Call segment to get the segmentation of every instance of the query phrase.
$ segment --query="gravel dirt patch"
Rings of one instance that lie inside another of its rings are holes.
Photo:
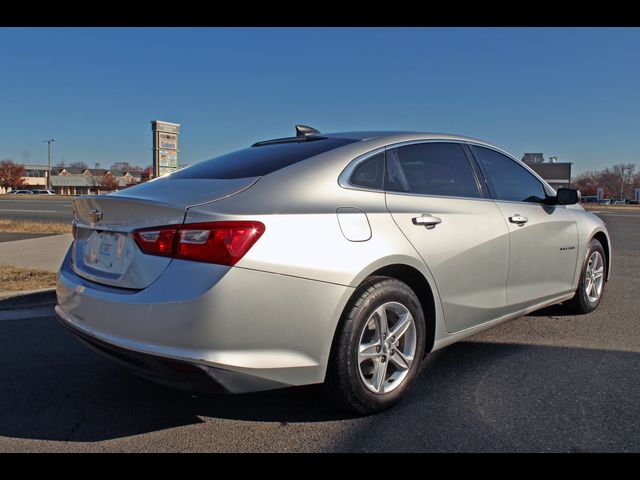
[[[0,292],[5,291],[10,291],[31,290],[43,288],[55,287],[57,273],[34,269],[30,269],[5,265],[0,265]]]

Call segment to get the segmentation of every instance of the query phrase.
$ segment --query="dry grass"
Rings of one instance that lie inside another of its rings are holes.
[[[72,227],[70,223],[48,222],[40,222],[25,220],[18,220],[0,219],[0,232],[15,233],[46,233],[57,234],[72,233]]]
[[[587,210],[596,210],[600,211],[604,210],[617,211],[640,211],[640,205],[609,205],[589,204],[583,203],[582,206]]]
[[[24,268],[5,265],[0,265],[0,291],[14,291],[38,289],[42,288],[55,287],[57,273],[41,270]]]

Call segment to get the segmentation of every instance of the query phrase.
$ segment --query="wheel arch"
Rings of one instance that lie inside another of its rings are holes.
[[[595,239],[599,241],[602,245],[605,253],[607,269],[606,267],[606,274],[605,281],[608,281],[610,276],[611,270],[611,247],[610,240],[607,234],[603,230],[599,230],[592,234],[591,239]]]
[[[383,276],[397,279],[408,285],[414,292],[418,298],[424,313],[426,330],[425,349],[425,354],[429,353],[432,349],[435,341],[436,319],[436,305],[434,293],[428,280],[419,270],[406,264],[390,264],[373,272],[368,276]]]
[[[436,287],[428,273],[421,270],[422,265],[417,265],[414,258],[394,258],[374,263],[359,273],[351,284],[355,288],[344,305],[334,330],[329,357],[333,356],[336,338],[344,321],[344,315],[352,300],[359,292],[359,287],[372,276],[384,276],[397,279],[408,285],[415,293],[419,300],[425,315],[426,329],[425,354],[430,352],[434,346],[438,325],[438,321],[441,317],[441,312],[438,294]]]

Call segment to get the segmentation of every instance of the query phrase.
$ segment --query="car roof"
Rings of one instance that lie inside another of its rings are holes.
[[[406,131],[397,131],[385,130],[381,131],[369,130],[364,131],[328,132],[320,132],[309,134],[306,139],[311,141],[315,136],[317,139],[324,138],[336,138],[352,140],[359,143],[362,148],[378,147],[407,141],[434,140],[441,140],[472,143],[492,148],[504,153],[510,157],[515,158],[508,152],[502,148],[489,142],[476,138],[457,134],[434,132]],[[254,143],[252,146],[258,146],[267,145],[275,143],[295,143],[305,140],[304,136],[296,136],[265,140]]]
[[[453,141],[474,143],[488,146],[503,151],[503,149],[489,142],[476,138],[457,134],[434,132],[404,131],[352,131],[350,132],[342,132],[322,133],[318,136],[327,137],[343,138],[363,141],[370,140],[374,140],[383,141],[387,143],[399,143],[404,141],[423,140],[449,140]]]

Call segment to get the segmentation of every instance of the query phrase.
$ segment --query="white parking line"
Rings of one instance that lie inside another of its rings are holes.
[[[43,210],[23,209],[0,209],[0,212],[26,212],[47,213],[66,213],[59,210]]]

